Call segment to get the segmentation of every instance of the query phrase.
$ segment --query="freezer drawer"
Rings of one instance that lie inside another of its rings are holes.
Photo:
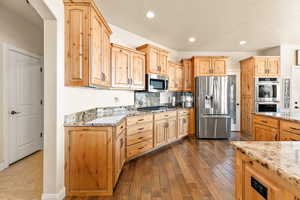
[[[225,139],[230,137],[231,125],[231,119],[229,115],[202,115],[204,116],[200,116],[199,121],[197,121],[197,131],[196,136],[199,138],[204,138],[221,139]]]

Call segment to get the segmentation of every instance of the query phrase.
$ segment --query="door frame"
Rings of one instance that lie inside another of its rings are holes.
[[[241,105],[240,86],[240,70],[236,70],[234,71],[229,71],[228,70],[227,75],[235,75],[236,77],[236,104],[239,104],[239,106],[235,105],[236,109],[236,122],[237,120],[236,126],[234,132],[238,132],[240,131],[241,123],[241,114],[240,116]]]
[[[8,167],[9,165],[9,139],[10,141],[9,134],[9,118],[8,120],[9,107],[8,98],[9,94],[8,85],[9,87],[8,72],[8,67],[9,62],[8,59],[9,51],[14,51],[22,54],[28,56],[38,59],[41,61],[41,67],[44,73],[43,58],[43,56],[38,55],[19,48],[9,44],[3,43],[4,44],[0,44],[1,47],[2,45],[2,56],[3,60],[2,65],[3,65],[2,72],[2,77],[3,89],[2,93],[3,97],[2,101],[2,109],[3,107],[2,113],[3,125],[2,123],[3,143],[4,151],[3,153],[4,157],[4,161],[3,166],[0,166],[0,171]],[[42,84],[44,83],[43,79],[44,79],[42,74]],[[42,123],[43,121],[43,114],[42,115]],[[44,94],[44,89],[43,92]],[[43,109],[42,112],[43,113]]]

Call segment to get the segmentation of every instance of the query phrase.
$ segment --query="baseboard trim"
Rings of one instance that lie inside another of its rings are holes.
[[[45,200],[63,200],[65,197],[65,187],[63,187],[59,193],[51,194],[44,193],[42,194],[42,198],[40,199]]]
[[[0,163],[0,171],[4,170],[4,169],[8,168],[8,166],[4,161]]]

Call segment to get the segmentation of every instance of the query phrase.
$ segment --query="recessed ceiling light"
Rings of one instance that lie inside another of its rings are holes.
[[[192,37],[191,36],[188,40],[190,41],[188,42],[195,42],[196,40],[196,38]]]
[[[154,18],[155,17],[155,13],[153,11],[149,11],[146,13],[146,17],[150,19]]]
[[[244,45],[248,42],[245,41],[240,41],[240,45]]]

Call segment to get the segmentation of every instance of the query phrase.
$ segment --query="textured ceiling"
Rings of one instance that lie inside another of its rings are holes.
[[[300,44],[300,0],[96,0],[97,3],[108,22],[171,48],[182,51],[253,51],[275,46],[281,43],[296,43]],[[155,19],[149,20],[144,16],[148,10],[154,11],[156,15]],[[191,36],[196,37],[196,43],[189,43],[187,39]],[[249,43],[243,46],[238,45],[240,40],[245,40]]]
[[[254,51],[263,49],[278,45],[281,43],[291,43],[300,44],[300,0],[95,0],[107,21],[126,30],[134,33],[173,49],[181,51]],[[42,20],[35,10],[23,0],[0,0],[0,6],[4,6],[12,10],[25,18],[25,19],[42,28]],[[145,17],[147,10],[153,10],[157,16],[154,19],[150,20]],[[196,43],[189,43],[188,38],[192,36],[196,38]],[[243,46],[238,45],[240,40],[245,40],[249,43]]]

